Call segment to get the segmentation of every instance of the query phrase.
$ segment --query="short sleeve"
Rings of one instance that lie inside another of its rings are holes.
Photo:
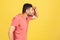
[[[12,20],[11,26],[15,26],[16,27],[18,23],[18,20],[15,16]]]

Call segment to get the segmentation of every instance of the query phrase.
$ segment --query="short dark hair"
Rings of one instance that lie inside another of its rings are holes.
[[[27,11],[25,10],[29,8],[32,7],[32,4],[26,3],[23,5],[22,14],[23,14]]]

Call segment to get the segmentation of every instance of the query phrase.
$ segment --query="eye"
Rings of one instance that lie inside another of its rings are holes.
[[[34,11],[34,9],[31,10]]]

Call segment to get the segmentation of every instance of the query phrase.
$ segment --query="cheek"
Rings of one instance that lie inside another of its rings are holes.
[[[34,13],[34,10],[31,10],[31,13]]]
[[[29,9],[28,14],[31,14],[33,12],[30,10]]]

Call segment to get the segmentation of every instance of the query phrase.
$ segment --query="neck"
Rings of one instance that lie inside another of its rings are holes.
[[[25,13],[23,14],[22,15],[26,18],[27,18],[27,14]]]

